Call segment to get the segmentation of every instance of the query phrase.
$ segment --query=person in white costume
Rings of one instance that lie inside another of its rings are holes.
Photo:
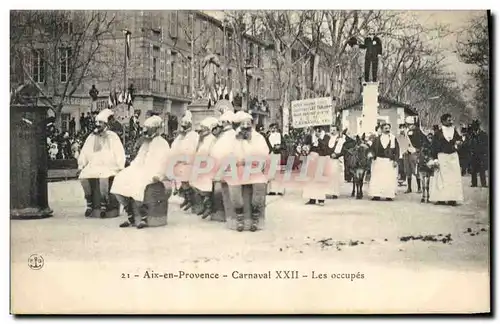
[[[189,184],[189,178],[191,174],[192,165],[199,141],[199,135],[193,128],[192,119],[192,115],[190,111],[187,110],[180,123],[180,129],[177,136],[172,144],[171,150],[172,158],[184,158],[183,160],[179,160],[174,166],[174,173],[177,178],[175,182],[180,183],[179,193],[184,197],[184,200],[179,207],[187,210],[192,207],[194,200],[194,192]]]
[[[79,178],[83,188],[87,206],[85,213],[86,218],[92,215],[92,193],[90,179],[99,179],[99,187],[101,195],[101,217],[105,217],[106,212],[109,199],[109,178],[114,176],[125,167],[125,152],[121,141],[117,134],[108,129],[108,121],[110,116],[113,115],[113,111],[109,109],[103,109],[96,117],[96,126],[92,133],[87,138],[81,150],[78,161]]]
[[[333,199],[337,199],[340,194],[340,190],[341,184],[344,180],[343,173],[342,171],[344,167],[342,161],[344,153],[343,148],[345,141],[344,135],[339,133],[338,125],[332,125],[330,129],[330,138],[328,144],[329,151],[331,159],[328,162],[330,165],[331,174],[330,175],[332,182],[329,193]]]
[[[235,209],[236,227],[237,232],[245,230],[245,219],[250,220],[249,231],[255,231],[261,227],[264,213],[266,192],[256,193],[256,185],[265,185],[268,180],[263,169],[246,177],[245,174],[245,169],[251,166],[254,168],[257,161],[251,160],[251,157],[259,158],[264,160],[269,164],[269,150],[265,138],[255,130],[252,123],[253,119],[251,115],[243,112],[235,115],[235,121],[239,126],[236,131],[235,137],[228,144],[228,152],[236,158],[237,178],[230,176],[226,177],[225,180],[231,188],[231,199]],[[263,197],[257,197],[260,193]],[[256,202],[260,200],[260,203]]]
[[[395,197],[397,185],[397,162],[400,155],[398,142],[394,135],[391,134],[391,126],[389,123],[385,123],[380,126],[382,134],[376,137],[371,146],[373,158],[369,188],[369,195],[373,197],[372,200],[380,200],[381,198],[385,198],[390,201],[394,199]]]
[[[218,120],[213,117],[206,117],[200,124],[199,140],[196,155],[200,159],[195,162],[199,162],[198,170],[208,167],[206,160],[210,159],[210,154],[213,146],[216,141],[216,137],[212,133],[213,128],[217,126]],[[212,212],[212,206],[213,208],[212,200],[213,172],[208,172],[210,173],[193,174],[189,184],[201,198],[202,207],[197,214],[198,216],[202,216],[203,219],[207,218]]]
[[[136,225],[135,220],[135,216],[141,215],[141,221],[136,227],[140,229],[148,226],[147,221],[147,216],[140,213],[143,203],[145,190],[148,185],[155,182],[160,182],[166,180],[166,171],[170,150],[168,142],[160,135],[163,127],[163,122],[160,116],[151,116],[144,122],[142,143],[136,156],[129,166],[119,173],[115,178],[111,191],[117,198],[127,212],[129,218],[119,227],[127,227]]]

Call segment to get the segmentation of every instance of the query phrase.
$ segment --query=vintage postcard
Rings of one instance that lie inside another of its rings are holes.
[[[490,40],[491,14],[488,10],[451,11],[329,10],[10,10],[10,144],[11,314],[331,314],[490,313],[490,265]]]

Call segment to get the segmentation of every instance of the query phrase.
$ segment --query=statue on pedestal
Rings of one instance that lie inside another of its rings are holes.
[[[207,50],[207,55],[203,59],[202,67],[203,71],[204,83],[204,93],[205,97],[209,97],[216,89],[216,85],[218,82],[218,73],[221,64],[219,58],[215,53],[214,55],[209,47]]]

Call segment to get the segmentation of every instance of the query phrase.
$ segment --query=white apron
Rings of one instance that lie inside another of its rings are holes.
[[[393,161],[388,158],[384,158],[378,157],[372,162],[371,173],[371,177],[369,187],[369,196],[376,197],[386,198],[390,198],[394,199],[395,197],[397,186],[397,169],[393,165]]]
[[[328,193],[329,195],[331,190],[332,176],[332,163],[329,161],[333,160],[328,156],[319,156],[319,153],[313,152],[308,155],[307,176],[310,179],[306,182],[304,182],[304,187],[302,195],[303,199],[308,199],[325,200]],[[315,178],[316,172],[319,165],[323,165],[324,169],[322,173],[323,177],[327,177],[329,179],[326,181],[321,181]]]
[[[434,202],[443,201],[450,201],[463,202],[464,199],[460,165],[458,153],[457,152],[451,154],[439,153],[438,156],[439,167],[434,173],[430,180],[429,190],[430,200]]]
[[[269,183],[267,193],[272,193],[283,194],[285,190],[283,185],[281,181],[274,180],[270,180]],[[270,155],[272,163],[273,161],[280,161],[281,159],[281,154],[271,153]],[[278,167],[276,171],[277,175],[281,173],[281,167],[278,162]]]
[[[90,134],[87,138],[78,158],[78,166],[81,171],[78,179],[108,178],[115,175],[125,167],[125,154],[123,146],[117,134],[111,131],[107,130],[105,134],[101,135]],[[98,151],[94,151],[95,140],[101,141],[101,149]]]
[[[328,194],[336,196],[340,196],[340,191],[341,183],[342,183],[344,179],[343,174],[343,165],[340,160],[341,159],[330,159],[329,164],[330,162],[330,167],[332,171],[330,188],[330,192]]]
[[[165,179],[170,150],[168,142],[159,135],[150,141],[145,141],[141,146],[136,157],[128,167],[116,175],[110,192],[114,194],[121,195],[125,197],[130,197],[137,201],[143,201],[146,186],[152,183],[153,177],[158,177],[161,181]]]
[[[191,177],[190,185],[195,188],[201,191],[206,192],[212,192],[212,184],[213,174],[211,169],[210,173],[204,173]],[[216,140],[215,136],[209,133],[203,140],[203,141],[198,149],[197,154],[201,159],[209,159],[211,150]],[[198,170],[202,169],[204,171],[207,166],[207,162],[200,161],[199,166],[195,166],[199,169]]]

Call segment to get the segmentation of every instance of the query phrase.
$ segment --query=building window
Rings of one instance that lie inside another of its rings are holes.
[[[257,65],[260,69],[262,66],[262,59],[261,54],[262,56],[262,50],[260,46],[258,46],[257,51]]]
[[[227,86],[229,90],[232,90],[232,70],[230,69],[228,69],[228,75]]]
[[[62,48],[59,50],[60,56],[60,81],[64,83],[64,82],[68,82],[69,78],[70,70],[70,64],[71,54],[72,56],[71,48]]]
[[[157,59],[155,56],[153,59],[153,69],[152,78],[153,80],[157,80]]]
[[[44,83],[45,81],[45,67],[44,63],[43,50],[34,50],[33,53],[32,68],[33,66],[32,76],[33,80],[38,83]]]
[[[175,67],[176,53],[172,53],[171,57],[170,68],[171,73],[170,83],[172,86],[175,82]]]
[[[170,17],[169,21],[170,25],[169,28],[171,37],[177,37],[178,25],[178,12],[176,11],[171,11],[170,13]]]
[[[64,21],[62,25],[63,31],[69,35],[72,35],[73,33],[73,24],[72,22],[67,20],[68,21]]]

